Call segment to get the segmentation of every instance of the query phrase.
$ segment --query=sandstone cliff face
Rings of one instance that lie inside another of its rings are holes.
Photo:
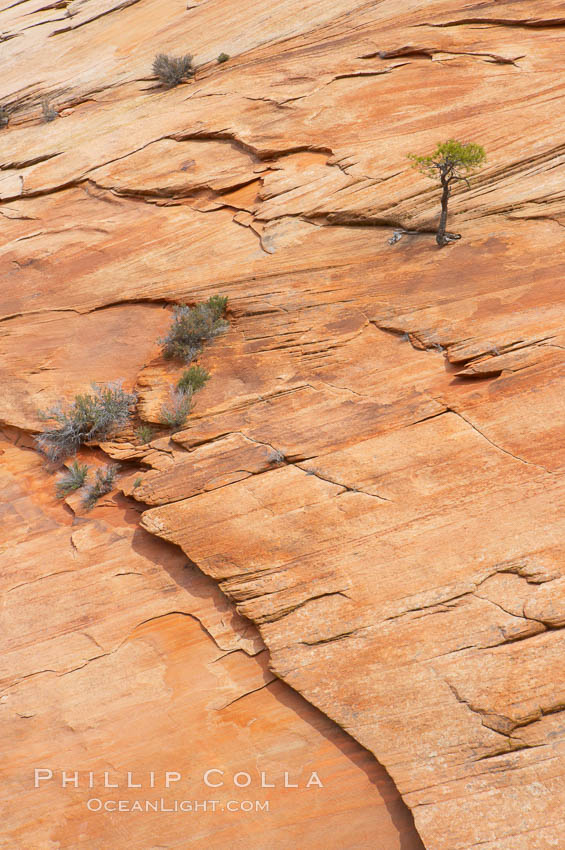
[[[74,524],[36,482],[41,464],[9,448],[33,490],[10,587],[40,579],[38,529],[50,533],[40,550],[62,547],[45,572],[66,572],[70,530],[93,588],[85,621],[58,618],[75,610],[68,574],[14,606],[6,628],[23,608],[37,617],[6,669],[17,703],[8,722],[28,724],[24,737],[40,748],[48,735],[72,753],[91,748],[97,736],[121,742],[124,717],[145,711],[143,733],[179,749],[177,720],[191,711],[195,721],[277,676],[280,681],[241,701],[268,721],[255,747],[275,753],[279,730],[304,722],[309,759],[321,742],[305,729],[322,726],[334,741],[348,742],[360,769],[387,769],[409,809],[428,850],[543,850],[563,846],[563,120],[559,111],[562,31],[565,24],[561,2],[283,2],[265,9],[265,4],[213,0],[62,3],[56,9],[22,2],[1,11],[4,67],[0,96],[13,114],[0,136],[3,281],[1,418],[5,424],[32,432],[40,427],[37,411],[93,382],[123,378],[140,393],[139,415],[156,424],[179,365],[162,361],[156,341],[170,321],[170,304],[221,293],[230,299],[230,330],[198,358],[213,378],[198,395],[186,429],[139,447],[130,432],[101,447],[126,464],[119,484],[126,495]],[[342,818],[326,821],[327,796],[304,843],[310,801],[295,800],[294,836],[280,837],[281,821],[266,838],[261,821],[249,821],[245,836],[197,834],[194,846],[404,847],[419,846],[405,810],[391,818],[348,761],[339,770],[352,770]],[[478,141],[487,149],[488,166],[452,198],[450,226],[462,240],[438,252],[433,236],[439,193],[407,165],[406,153],[427,151],[443,138]],[[116,838],[81,813],[59,834],[30,833],[30,820],[14,820],[15,846],[99,846]],[[168,91],[157,88],[149,69],[155,52],[195,53],[197,79]],[[145,575],[141,590],[109,592],[117,535],[123,571]],[[60,117],[41,124],[41,98],[50,97]],[[76,704],[84,688],[93,688],[95,705],[91,713]],[[114,752],[143,761],[134,741]],[[330,722],[331,719],[376,759],[370,761]],[[210,742],[224,740],[225,730],[210,720]],[[178,833],[163,836],[165,846],[188,846]],[[124,664],[138,673],[135,686],[121,678]],[[136,833],[139,846],[152,846],[155,835]],[[63,797],[44,802],[47,809],[69,805]],[[224,50],[232,58],[222,66],[214,58]]]
[[[88,518],[73,519],[72,512],[53,497],[53,482],[36,453],[2,439],[2,491],[8,501],[1,515],[6,542],[1,555],[3,597],[1,687],[3,757],[2,796],[7,808],[2,828],[3,848],[76,848],[225,847],[354,846],[420,847],[410,816],[385,770],[345,732],[275,677],[268,667],[268,655],[254,626],[240,618],[213,581],[187,562],[182,552],[140,530],[138,514],[120,497],[107,497]],[[175,800],[200,801],[200,809],[190,813],[127,811],[107,814],[87,810],[88,801],[164,800],[170,811]],[[224,807],[234,800],[269,802],[269,810],[228,812]],[[232,778],[241,772],[253,777],[252,788],[236,788]],[[201,779],[210,768],[225,772],[210,774],[210,782],[226,781],[223,787],[207,787]],[[34,768],[53,770],[53,778],[34,783]],[[314,770],[325,787],[304,788]],[[165,771],[178,772],[182,778],[165,788]],[[218,800],[217,811],[203,811],[202,800]],[[120,789],[104,788],[104,773]],[[274,788],[260,788],[260,771]],[[127,772],[141,789],[127,787]],[[62,788],[62,770],[70,779]],[[80,786],[72,785],[75,770]]]

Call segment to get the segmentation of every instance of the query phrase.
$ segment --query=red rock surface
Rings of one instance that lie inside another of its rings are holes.
[[[184,430],[141,446],[130,429],[102,449],[126,463],[119,484],[144,507],[143,528],[182,547],[187,557],[219,584],[229,607],[259,626],[272,672],[343,728],[387,768],[409,808],[427,850],[546,850],[563,846],[563,590],[563,347],[563,156],[560,105],[563,8],[560,2],[367,2],[236,4],[230,1],[90,3],[52,10],[18,3],[1,11],[4,65],[0,98],[14,112],[0,139],[4,282],[2,298],[3,423],[34,431],[40,427],[37,409],[99,381],[120,377],[139,392],[138,415],[155,424],[181,366],[161,360],[156,342],[168,321],[168,303],[200,300],[217,292],[229,296],[230,331],[205,348],[198,362],[211,373]],[[489,160],[480,174],[454,192],[449,226],[463,238],[440,251],[433,240],[439,192],[405,159],[451,137],[484,144]],[[159,51],[195,53],[196,79],[165,92],[150,76],[152,57]],[[154,621],[141,647],[164,654],[180,679],[187,674],[175,628]],[[385,848],[417,841],[407,825],[368,845]],[[132,619],[119,641],[145,618],[144,602],[128,598]],[[356,838],[314,831],[328,846],[360,846]],[[61,117],[42,125],[40,100],[50,96]],[[45,520],[30,507],[22,542]],[[51,650],[62,665],[69,650],[54,639]],[[147,600],[159,609],[159,592],[153,588]],[[223,50],[233,58],[219,66],[214,60]]]
[[[138,514],[114,493],[86,517],[77,518],[53,495],[53,482],[36,453],[3,439],[1,487],[6,501],[2,514],[4,548],[0,555],[3,603],[0,620],[4,638],[0,677],[3,753],[1,795],[6,808],[2,829],[2,847],[42,850],[48,848],[195,847],[225,848],[306,846],[420,848],[410,816],[385,770],[359,744],[268,670],[268,655],[253,625],[240,618],[212,580],[190,564],[179,549],[160,542],[138,527]],[[86,806],[119,799],[133,806],[135,800],[164,800],[165,812],[91,813]],[[227,812],[228,803],[257,801],[269,810]],[[175,801],[200,801],[201,810],[188,813],[171,811]],[[50,767],[54,774],[34,787],[34,770]],[[209,769],[225,771],[209,775],[210,782],[224,781],[224,787],[208,788],[202,778]],[[233,779],[240,773],[251,776],[251,787],[237,788]],[[165,786],[165,771],[178,772],[182,778]],[[324,786],[305,788],[315,770]],[[217,801],[215,810],[202,811],[202,800]],[[127,788],[127,771],[141,790]],[[104,773],[119,789],[104,788]],[[261,772],[274,788],[261,788]],[[71,780],[61,787],[63,770]],[[88,788],[90,771],[95,787]],[[79,786],[72,785],[77,770]]]

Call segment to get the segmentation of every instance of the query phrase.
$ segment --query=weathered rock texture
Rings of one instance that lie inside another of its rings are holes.
[[[367,751],[269,671],[267,653],[254,626],[240,618],[213,581],[189,563],[181,551],[156,539],[138,527],[138,514],[114,493],[87,517],[77,518],[54,496],[52,479],[37,454],[4,438],[0,442],[2,469],[0,483],[6,504],[2,511],[3,546],[0,553],[3,605],[0,617],[3,640],[0,680],[3,753],[1,776],[3,806],[2,847],[41,850],[55,848],[215,848],[364,847],[421,850],[410,816],[389,776]],[[170,810],[176,800],[200,801],[200,810],[190,813],[88,812],[87,800],[162,800]],[[221,811],[232,800],[268,801],[269,811]],[[208,788],[202,778],[210,768],[224,770],[225,787]],[[34,789],[34,768],[53,769],[53,777]],[[241,771],[253,777],[251,788],[237,788],[232,779]],[[180,772],[182,779],[165,788],[165,771]],[[217,811],[202,811],[202,800],[218,800]],[[315,770],[324,786],[305,785]],[[104,788],[104,771],[119,790]],[[142,790],[127,787],[127,771]],[[261,772],[274,788],[261,788]],[[286,771],[296,788],[284,788]],[[90,771],[94,776],[94,789],[88,789]],[[62,770],[70,782],[61,788]],[[71,784],[76,770],[80,787]]]
[[[196,301],[218,292],[230,296],[230,333],[206,347],[199,361],[212,375],[183,431],[140,447],[129,433],[102,447],[114,457],[146,466],[122,478],[123,491],[148,506],[143,528],[177,545],[261,631],[272,671],[348,732],[386,766],[410,809],[427,850],[544,850],[564,846],[564,598],[563,298],[564,154],[560,104],[563,7],[559,2],[323,2],[290,0],[273,5],[212,0],[188,4],[150,0],[115,5],[92,1],[54,9],[19,3],[2,11],[3,53],[2,100],[14,113],[0,137],[4,336],[0,341],[6,369],[0,414],[6,424],[38,429],[37,408],[97,381],[121,377],[140,392],[139,415],[154,424],[181,367],[161,361],[155,341],[168,322],[167,302]],[[486,168],[452,197],[450,227],[464,238],[439,252],[432,237],[439,206],[436,187],[408,167],[406,153],[427,151],[449,136],[482,143],[489,154]],[[165,92],[149,77],[153,54],[194,52],[196,80]],[[50,96],[61,117],[42,125],[39,103]],[[221,66],[213,60],[223,50],[233,58]],[[152,640],[169,640],[153,622]],[[393,231],[411,231],[389,245]]]

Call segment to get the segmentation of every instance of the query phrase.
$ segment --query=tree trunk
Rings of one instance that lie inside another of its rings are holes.
[[[441,210],[440,220],[436,237],[436,241],[439,247],[443,247],[449,241],[445,238],[448,209],[448,202],[450,194],[450,189],[449,182],[442,178],[442,187]]]

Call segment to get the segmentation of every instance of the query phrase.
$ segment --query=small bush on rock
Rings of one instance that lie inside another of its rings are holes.
[[[135,433],[137,438],[141,444],[146,444],[150,442],[153,438],[154,434],[153,429],[148,425],[145,424],[138,427]]]
[[[171,389],[169,402],[163,405],[161,412],[161,420],[163,424],[173,429],[177,429],[184,425],[189,414],[192,402],[192,391],[185,392]]]
[[[10,119],[10,115],[8,110],[5,106],[0,106],[0,128],[4,128],[8,126]]]
[[[213,295],[215,296],[211,296],[205,304],[213,313],[216,319],[219,319],[225,312],[227,308],[228,298],[227,296]]]
[[[203,388],[211,376],[205,369],[197,365],[193,365],[189,369],[185,370],[177,384],[177,389],[184,393],[189,392],[193,393]]]
[[[94,481],[87,486],[83,498],[83,503],[87,509],[93,508],[98,499],[110,492],[113,488],[119,467],[116,463],[98,468]]]
[[[179,358],[189,362],[200,352],[204,340],[212,338],[224,332],[230,324],[222,318],[227,305],[227,297],[217,296],[212,296],[207,302],[201,303],[192,308],[185,305],[175,307],[173,313],[173,319],[168,335],[160,340],[165,358],[169,359]]]
[[[217,58],[217,63],[220,64],[227,62],[230,58],[230,56],[224,52],[221,52]]]
[[[68,469],[58,480],[56,484],[56,494],[58,498],[62,499],[70,493],[82,487],[85,482],[89,468],[87,464],[80,464],[75,460]]]
[[[99,440],[107,437],[116,430],[126,424],[130,415],[130,408],[136,401],[136,395],[125,391],[119,382],[102,385],[93,384],[93,393],[75,396],[74,402],[65,410],[59,405],[41,414],[42,418],[54,421],[56,425],[46,429],[35,438],[39,448],[51,462],[59,462],[65,457],[75,453],[81,444],[95,439]]]
[[[156,55],[152,67],[153,73],[159,80],[162,85],[168,88],[174,87],[178,85],[184,80],[194,75],[194,69],[192,63],[192,56],[188,54],[181,57],[174,57],[161,53]]]
[[[56,110],[51,106],[48,99],[44,99],[42,102],[42,123],[49,123],[58,118],[58,114]]]

